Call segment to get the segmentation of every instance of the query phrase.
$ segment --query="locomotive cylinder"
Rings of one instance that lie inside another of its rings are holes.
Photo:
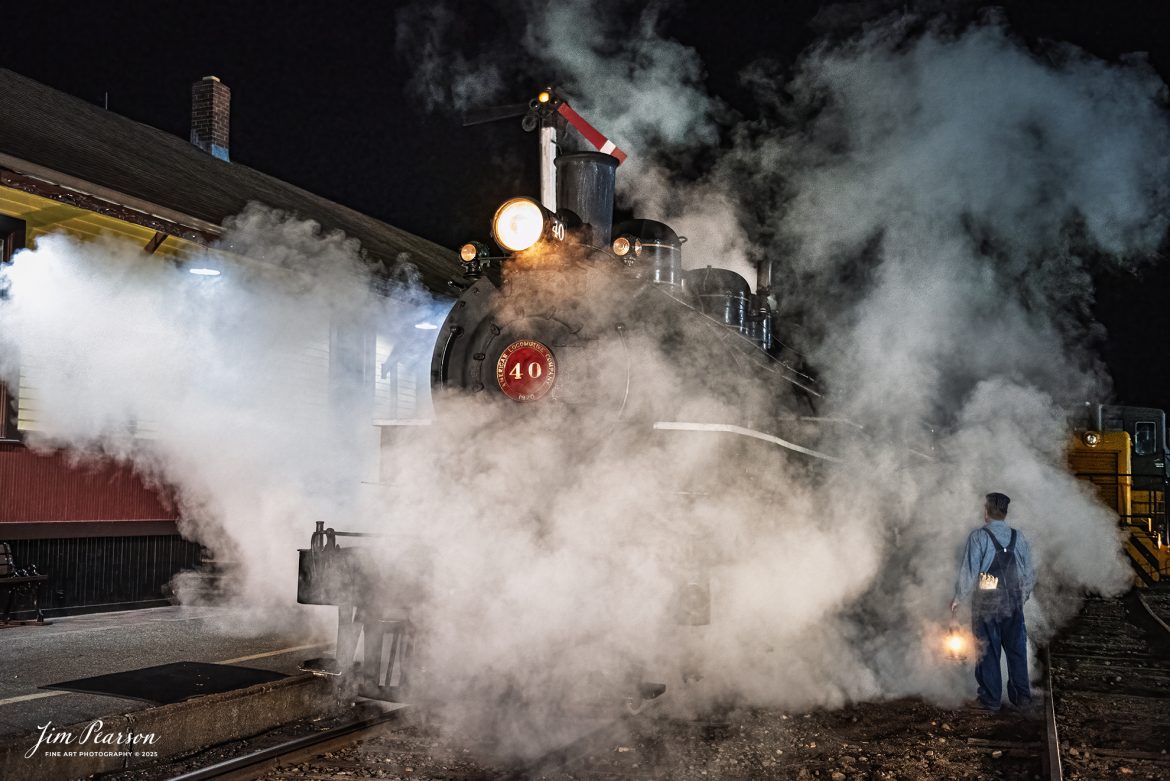
[[[610,155],[598,152],[581,152],[558,156],[555,162],[557,170],[557,201],[559,209],[573,212],[584,224],[584,240],[587,245],[596,248],[607,248],[611,240],[617,159]]]

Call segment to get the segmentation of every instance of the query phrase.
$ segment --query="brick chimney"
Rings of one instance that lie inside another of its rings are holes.
[[[230,102],[231,90],[215,76],[207,76],[192,85],[192,106],[190,142],[217,158],[225,161],[229,160]]]

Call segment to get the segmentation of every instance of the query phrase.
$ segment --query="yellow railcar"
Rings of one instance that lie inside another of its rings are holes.
[[[1165,543],[1166,519],[1166,480],[1163,469],[1135,468],[1135,461],[1140,468],[1145,466],[1148,447],[1137,448],[1135,438],[1128,430],[1079,430],[1074,432],[1068,448],[1068,466],[1075,476],[1093,485],[1101,501],[1117,513],[1120,526],[1125,532],[1124,549],[1134,569],[1137,585],[1147,587],[1170,582],[1170,548]],[[1147,421],[1139,421],[1138,426],[1141,430]]]

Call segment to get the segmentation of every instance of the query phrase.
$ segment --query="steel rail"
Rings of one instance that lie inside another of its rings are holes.
[[[1135,590],[1137,600],[1149,617],[1156,625],[1160,627],[1167,637],[1170,637],[1170,627],[1154,610],[1144,597],[1140,591]]]
[[[407,707],[403,706],[371,717],[350,722],[319,733],[289,740],[266,748],[228,759],[172,777],[167,781],[202,781],[226,778],[238,779],[253,778],[279,764],[278,760],[295,761],[291,757],[307,752],[312,756],[332,748],[322,748],[324,744],[346,745],[362,737],[361,733],[372,732],[377,728],[401,718]]]
[[[1045,713],[1046,751],[1044,757],[1044,770],[1049,781],[1063,781],[1063,771],[1060,753],[1060,740],[1055,718],[1055,698],[1052,680],[1052,666],[1050,650],[1046,646],[1040,653],[1045,669],[1044,683],[1045,689]],[[1158,615],[1139,590],[1133,589],[1131,593],[1153,624],[1160,628],[1166,638],[1170,638],[1170,625]],[[1099,753],[1103,756],[1131,757],[1136,755],[1131,752],[1117,752],[1098,749],[1093,753]],[[1073,658],[1082,658],[1082,656],[1073,654]]]
[[[1045,693],[1045,753],[1043,757],[1044,770],[1049,781],[1063,781],[1059,739],[1055,715],[1054,688],[1052,682],[1052,665],[1049,649],[1046,645],[1041,652],[1041,658],[1045,667],[1044,683]]]

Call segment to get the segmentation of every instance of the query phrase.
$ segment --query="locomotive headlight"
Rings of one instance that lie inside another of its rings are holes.
[[[538,102],[542,104],[547,103],[551,100],[551,92],[548,90],[542,90],[537,97]]]
[[[1082,435],[1082,440],[1087,447],[1095,447],[1101,442],[1101,437],[1099,433],[1094,431],[1087,431]]]
[[[546,227],[553,226],[555,219],[533,199],[525,197],[517,197],[509,200],[499,207],[492,221],[492,234],[498,244],[507,251],[517,252],[529,249],[539,241],[545,233]]]

